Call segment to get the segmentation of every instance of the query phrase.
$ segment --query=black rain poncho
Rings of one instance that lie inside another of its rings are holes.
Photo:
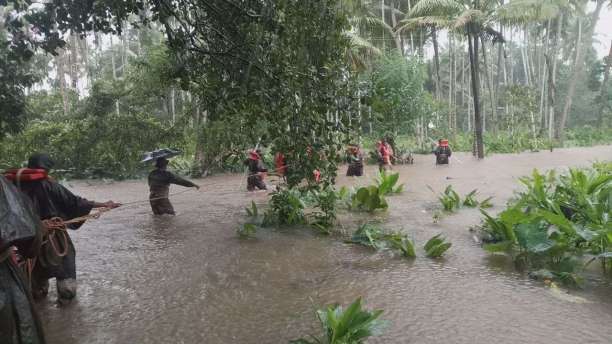
[[[32,202],[35,210],[41,220],[52,219],[50,218],[58,217],[65,221],[89,214],[94,206],[93,202],[75,195],[62,185],[52,180],[47,179],[38,181],[27,182],[23,182],[19,184],[20,189],[25,193]],[[32,286],[36,297],[47,295],[48,279],[55,278],[59,281],[70,279],[76,279],[76,252],[73,243],[66,232],[67,240],[67,254],[52,263],[44,264],[42,260],[39,260],[40,263],[35,265],[32,275]],[[84,223],[69,224],[69,229],[77,229]],[[43,247],[42,254],[50,249],[47,245]],[[69,295],[64,298],[71,298],[75,295]],[[75,294],[71,292],[67,294]]]
[[[174,184],[189,187],[196,187],[196,184],[190,181],[180,177],[166,170],[157,168],[151,172],[148,177],[148,182],[150,189],[150,202],[152,210],[155,215],[160,215],[167,214],[174,215],[175,213],[174,209],[169,200],[169,190],[170,184]]]
[[[41,226],[30,204],[16,188],[8,181],[0,175],[0,344],[44,344],[45,341],[41,325],[33,305],[29,288],[23,279],[23,275],[14,262],[10,255],[10,245],[17,245],[21,253],[27,255],[36,251],[40,242]]]

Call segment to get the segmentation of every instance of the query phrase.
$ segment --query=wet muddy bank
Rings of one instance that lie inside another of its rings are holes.
[[[478,162],[466,154],[457,154],[450,166],[435,166],[433,156],[415,156],[415,164],[396,167],[406,188],[403,194],[389,198],[390,208],[382,217],[386,228],[405,231],[417,242],[419,258],[411,262],[385,252],[376,253],[304,231],[288,230],[261,230],[254,240],[238,240],[235,230],[245,219],[244,208],[252,201],[263,204],[267,198],[265,193],[247,193],[240,175],[215,176],[200,180],[203,190],[186,192],[172,198],[178,217],[152,217],[147,203],[119,209],[85,225],[73,235],[76,246],[79,287],[78,300],[67,307],[56,308],[53,295],[38,305],[51,343],[282,343],[317,330],[314,308],[333,302],[348,303],[363,295],[368,307],[385,309],[383,318],[390,321],[384,335],[369,342],[380,343],[609,343],[612,336],[612,288],[607,280],[594,281],[585,291],[575,292],[587,302],[562,298],[514,270],[507,260],[488,255],[474,241],[468,228],[479,222],[479,212],[466,208],[433,224],[432,215],[438,204],[436,194],[451,184],[461,195],[478,188],[481,197],[493,196],[494,211],[499,210],[518,187],[517,178],[530,173],[533,168],[546,169],[588,165],[592,160],[612,160],[612,146],[560,149],[553,152],[494,155]],[[146,199],[148,193],[145,180],[113,183],[69,182],[74,191],[91,199],[130,202]],[[432,260],[423,257],[422,244],[436,233],[444,233],[454,245],[444,260]],[[376,167],[368,165],[366,176],[359,179],[339,177],[339,185],[366,185],[375,177]],[[342,213],[340,222],[350,230],[368,217]],[[179,187],[173,187],[172,192],[182,191]]]

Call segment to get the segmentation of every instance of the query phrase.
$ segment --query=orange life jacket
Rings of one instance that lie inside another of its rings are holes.
[[[13,182],[28,182],[32,181],[45,180],[49,178],[47,170],[42,169],[38,169],[22,168],[20,169],[10,169],[4,172],[4,176],[9,180]]]

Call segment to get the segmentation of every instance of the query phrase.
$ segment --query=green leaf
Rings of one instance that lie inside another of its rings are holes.
[[[514,244],[513,242],[509,241],[502,241],[502,242],[487,244],[483,245],[483,249],[490,253],[509,252],[512,248]]]

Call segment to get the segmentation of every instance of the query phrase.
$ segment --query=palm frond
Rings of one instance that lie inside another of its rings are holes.
[[[370,41],[354,32],[346,31],[343,34],[349,39],[350,43],[352,49],[367,52],[372,55],[376,55],[378,56],[382,55],[381,50],[374,46]]]
[[[445,17],[429,16],[422,16],[424,17],[411,18],[401,21],[396,28],[396,32],[402,32],[407,30],[411,30],[415,29],[419,27],[427,27],[448,28],[452,27],[453,21]]]
[[[465,28],[469,24],[481,24],[484,18],[484,14],[482,11],[474,9],[468,9],[464,11],[454,20],[453,27],[455,29]]]
[[[486,26],[482,28],[482,33],[481,33],[486,40],[491,41],[495,44],[496,43],[505,43],[505,39],[502,34],[502,33],[490,26]]]
[[[411,17],[419,17],[437,15],[442,15],[451,16],[457,13],[459,13],[465,9],[461,1],[455,0],[422,0],[416,3],[408,15]]]

